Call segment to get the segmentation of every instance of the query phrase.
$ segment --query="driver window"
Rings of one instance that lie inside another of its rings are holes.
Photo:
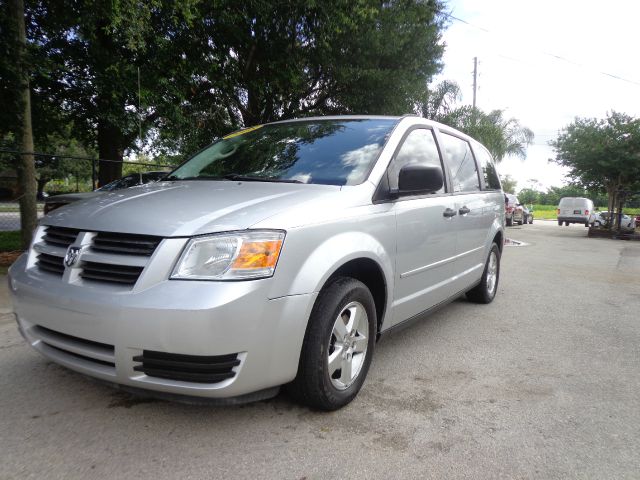
[[[440,156],[436,144],[432,130],[421,128],[411,131],[404,141],[391,163],[388,169],[388,180],[390,189],[397,189],[400,169],[405,165],[410,164],[417,164],[432,165],[442,167]],[[442,193],[445,191],[444,186],[435,193]]]

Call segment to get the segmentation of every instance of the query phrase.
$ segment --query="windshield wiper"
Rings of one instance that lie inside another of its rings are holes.
[[[285,179],[265,177],[251,176],[237,174],[231,173],[223,176],[223,178],[230,180],[237,181],[265,182],[280,183],[296,183],[300,184],[305,182],[293,179]]]

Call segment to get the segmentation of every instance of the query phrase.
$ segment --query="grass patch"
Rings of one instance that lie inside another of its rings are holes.
[[[553,205],[540,205],[534,204],[533,206],[535,219],[546,219],[557,220],[557,206]],[[625,208],[624,211],[625,214],[632,216],[640,215],[640,208]],[[607,209],[604,207],[599,209],[602,211]]]
[[[2,231],[0,234],[0,252],[6,252],[22,250],[21,245],[21,231]]]

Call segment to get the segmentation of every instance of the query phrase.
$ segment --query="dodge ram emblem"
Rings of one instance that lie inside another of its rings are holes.
[[[64,260],[65,266],[69,267],[73,266],[76,262],[79,256],[81,249],[82,248],[76,247],[69,247],[66,253]]]

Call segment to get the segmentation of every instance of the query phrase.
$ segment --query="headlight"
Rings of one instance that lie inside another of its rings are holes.
[[[274,273],[284,239],[285,233],[281,231],[256,231],[237,232],[198,237],[191,239],[184,250],[171,276],[172,279],[226,280],[254,279],[270,277]]]

